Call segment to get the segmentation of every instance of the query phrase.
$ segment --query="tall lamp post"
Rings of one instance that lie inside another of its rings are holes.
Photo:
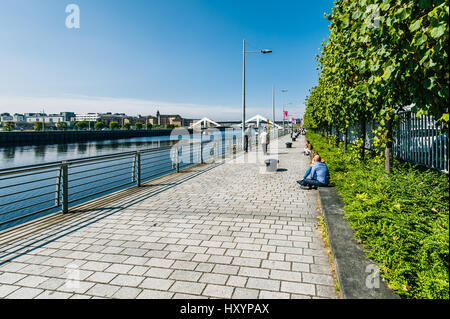
[[[284,135],[285,125],[285,113],[284,115],[285,111],[285,99],[283,95],[283,101],[282,99],[283,105],[283,133]],[[286,89],[282,89],[281,92],[284,93],[288,92],[288,90]]]
[[[273,127],[273,135],[275,138],[275,88],[273,84],[272,89],[272,111]]]
[[[267,50],[249,51],[245,51],[245,38],[243,41],[243,84],[242,105],[242,146],[244,149],[245,137],[245,116],[246,118],[245,109],[246,104],[245,95],[245,59],[246,53],[260,53],[265,54],[272,53],[272,50]]]

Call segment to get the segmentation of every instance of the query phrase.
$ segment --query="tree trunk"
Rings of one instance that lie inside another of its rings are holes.
[[[343,146],[343,150],[344,154],[347,153],[347,145],[348,141],[347,140],[347,136],[348,128],[346,127],[344,132],[343,135],[343,141],[344,145]]]
[[[366,131],[366,122],[364,118],[361,122],[361,133],[362,143],[360,147],[360,159],[363,160],[365,159],[365,149]]]
[[[387,141],[386,140],[385,157],[385,171],[389,174],[393,173],[392,172],[393,160],[393,155],[392,148],[393,144],[392,140],[393,136],[393,120],[391,119],[387,121],[386,129],[387,129],[386,133],[386,137]]]

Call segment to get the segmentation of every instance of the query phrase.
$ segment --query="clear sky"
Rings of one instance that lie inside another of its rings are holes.
[[[247,50],[272,49],[272,54],[247,54],[247,116],[251,117],[257,113],[271,117],[272,99],[272,84],[276,89],[277,120],[281,119],[283,98],[291,114],[297,116],[304,111],[304,99],[308,91],[316,82],[318,77],[314,57],[328,34],[328,23],[323,14],[331,11],[332,0],[270,0],[120,0],[2,0],[0,6],[0,112],[37,112],[43,109],[49,114],[62,111],[87,112],[124,112],[131,115],[153,114],[158,110],[164,114],[178,114],[190,118],[210,117],[216,120],[237,120],[241,119],[242,83],[242,40],[246,40]],[[80,7],[80,29],[66,28],[66,6],[73,3]],[[279,89],[289,89],[285,94]]]

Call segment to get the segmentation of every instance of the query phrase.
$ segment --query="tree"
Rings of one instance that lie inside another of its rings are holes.
[[[39,131],[43,130],[44,125],[43,122],[37,121],[38,122],[34,122],[34,129],[35,131]]]
[[[65,122],[58,122],[56,125],[58,130],[63,131],[65,131],[67,128],[67,123]]]
[[[123,129],[128,130],[130,130],[131,126],[132,125],[128,122],[126,123],[124,123],[123,128]]]
[[[392,171],[392,136],[398,114],[407,107],[413,105],[413,110],[418,116],[424,114],[432,115],[441,122],[448,122],[449,88],[448,40],[448,21],[449,15],[448,0],[383,0],[336,0],[331,14],[328,15],[330,34],[317,59],[319,63],[319,82],[316,89],[311,90],[306,102],[305,122],[312,127],[328,128],[331,124],[346,133],[349,123],[361,122],[361,137],[365,140],[365,123],[370,120],[374,120],[381,126],[376,130],[384,134],[383,141],[380,145],[384,148],[385,168],[388,173]],[[363,144],[361,144],[361,158],[365,158]]]
[[[106,125],[102,122],[96,122],[94,126],[95,130],[102,130],[105,126]]]
[[[150,123],[146,123],[145,125],[144,123],[144,128],[148,130],[152,129],[153,125]]]
[[[3,126],[4,130],[9,131],[11,131],[15,129],[16,123],[12,121],[7,121],[3,123]]]
[[[120,127],[118,122],[114,121],[113,121],[111,122],[110,122],[109,126],[111,130],[112,130],[116,129]]]
[[[84,121],[80,121],[75,124],[75,125],[78,129],[79,130],[83,130],[87,128],[88,126],[88,122]]]
[[[143,124],[139,122],[138,121],[135,125],[135,129],[137,130],[141,130],[143,128]]]

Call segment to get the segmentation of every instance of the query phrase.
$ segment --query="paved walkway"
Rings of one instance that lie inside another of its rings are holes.
[[[203,165],[157,180],[141,188],[135,187],[79,207],[76,213],[47,219],[32,226],[35,230],[0,247],[0,298],[248,298],[336,298],[328,257],[319,235],[314,226],[317,222],[317,192],[301,190],[297,183],[307,166],[307,159],[302,153],[304,141],[301,136],[291,149],[286,149],[284,143],[289,138],[284,136],[281,140],[278,158],[280,171],[273,174],[264,174],[264,165],[243,162],[244,156],[221,163]],[[255,151],[245,157],[254,163]]]

